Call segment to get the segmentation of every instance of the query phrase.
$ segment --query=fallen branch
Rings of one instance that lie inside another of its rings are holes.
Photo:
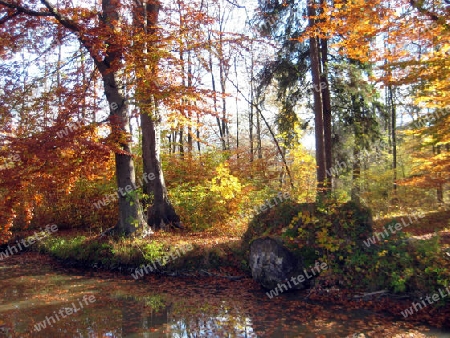
[[[200,270],[200,272],[202,272],[209,276],[212,276],[222,278],[226,278],[230,280],[239,280],[245,278],[245,276],[232,276],[220,275],[209,272],[205,270]]]
[[[97,236],[97,237],[101,239],[102,238],[106,236],[108,236],[112,234],[115,228],[116,227],[113,227],[109,228],[104,231]]]
[[[369,293],[365,293],[362,295],[355,295],[352,297],[357,298],[363,298],[370,297],[374,295],[385,295],[389,293],[389,291],[387,290],[382,290],[378,291]]]

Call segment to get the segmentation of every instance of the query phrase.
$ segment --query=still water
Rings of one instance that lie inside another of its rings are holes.
[[[62,268],[48,257],[32,253],[26,253],[0,261],[0,337],[41,337],[45,338],[74,337],[143,337],[147,338],[166,337],[327,337],[355,337],[362,332],[368,337],[403,337],[405,333],[415,333],[411,337],[450,337],[450,332],[412,324],[384,315],[364,310],[351,310],[338,305],[313,304],[304,300],[305,294],[287,294],[271,299],[250,279],[235,281],[219,278],[175,278],[155,276],[136,281],[131,276],[101,272],[84,272]]]

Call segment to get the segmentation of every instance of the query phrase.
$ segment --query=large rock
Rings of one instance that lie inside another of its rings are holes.
[[[294,257],[294,255],[282,245],[281,241],[275,239],[270,237],[265,237],[254,240],[250,246],[250,252],[249,263],[253,278],[265,288],[268,289],[273,289],[280,283],[284,283],[294,277],[304,274],[302,262]],[[311,279],[307,279],[302,283],[297,283],[297,285],[291,282],[292,289],[303,289],[309,286]]]

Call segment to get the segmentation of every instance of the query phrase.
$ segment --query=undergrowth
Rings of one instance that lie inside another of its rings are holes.
[[[330,202],[319,204],[297,204],[290,202],[276,207],[255,217],[244,237],[246,251],[254,239],[265,236],[280,237],[286,246],[297,256],[301,257],[307,266],[317,260],[325,261],[330,268],[322,274],[321,278],[326,284],[367,291],[375,291],[386,289],[393,293],[410,293],[419,295],[434,292],[440,288],[448,287],[450,279],[450,258],[440,244],[438,235],[426,240],[412,239],[410,235],[401,231],[371,245],[366,244],[369,237],[373,236],[370,210],[354,203],[343,204]]]

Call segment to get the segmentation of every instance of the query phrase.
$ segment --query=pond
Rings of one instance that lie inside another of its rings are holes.
[[[263,290],[250,279],[233,281],[223,278],[212,278],[152,276],[137,280],[128,275],[103,272],[84,272],[61,267],[48,257],[34,253],[25,253],[0,261],[0,337],[147,337],[354,337],[359,333],[372,337],[402,337],[401,333],[414,332],[413,337],[450,337],[450,332],[412,324],[389,316],[364,310],[348,309],[338,305],[316,304],[305,300],[305,294],[285,294],[269,299]]]

